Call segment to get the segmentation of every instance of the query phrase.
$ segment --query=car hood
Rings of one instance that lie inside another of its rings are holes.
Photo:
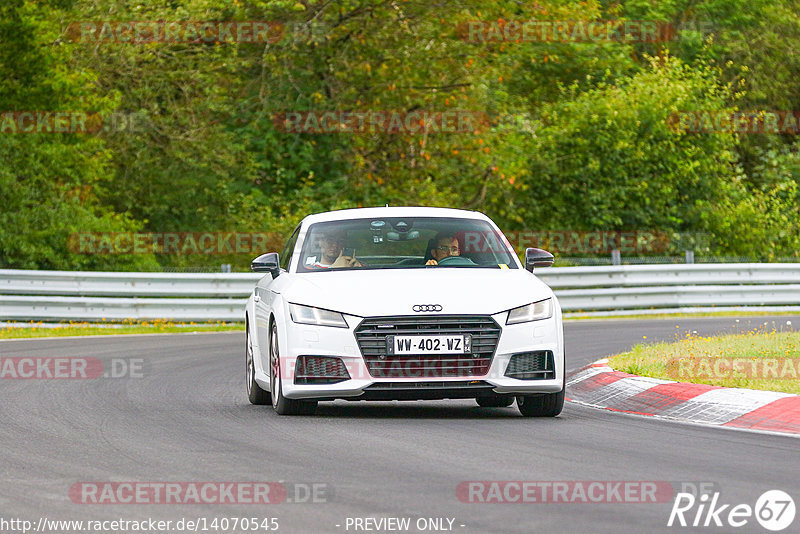
[[[299,304],[309,305],[363,317],[370,316],[413,315],[412,306],[421,304],[442,305],[441,314],[494,314],[553,296],[552,290],[528,271],[517,269],[441,268],[336,271],[315,273],[292,274],[292,281],[282,292],[286,301]]]

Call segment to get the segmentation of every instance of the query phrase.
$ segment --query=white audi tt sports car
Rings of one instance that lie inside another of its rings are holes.
[[[246,309],[246,361],[248,397],[253,404],[272,404],[277,414],[310,414],[324,400],[410,400],[473,398],[483,407],[507,407],[515,401],[524,416],[557,416],[564,404],[565,362],[561,308],[552,290],[533,274],[534,267],[551,266],[554,257],[544,250],[528,248],[522,265],[508,241],[491,219],[477,212],[427,207],[387,207],[344,210],[310,215],[298,225],[281,253],[262,254],[251,263],[253,271],[266,273],[249,297]]]

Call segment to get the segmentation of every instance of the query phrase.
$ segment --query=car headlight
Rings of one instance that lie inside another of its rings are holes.
[[[341,313],[313,307],[290,303],[289,308],[292,321],[296,323],[305,324],[348,328],[348,325]]]
[[[553,311],[553,305],[552,298],[547,299],[536,302],[510,310],[505,324],[509,325],[546,319],[552,317]]]

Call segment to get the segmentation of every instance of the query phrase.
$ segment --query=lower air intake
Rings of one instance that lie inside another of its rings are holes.
[[[299,356],[296,363],[296,368],[294,380],[294,384],[332,384],[348,380],[350,376],[342,359],[337,357],[317,356]]]
[[[506,377],[524,380],[534,380],[555,379],[555,365],[553,351],[537,351],[514,354],[510,360],[505,373]]]

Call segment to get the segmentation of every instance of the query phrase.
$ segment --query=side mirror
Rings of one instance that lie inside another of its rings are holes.
[[[535,267],[551,267],[554,261],[554,256],[549,252],[545,250],[537,248],[527,248],[525,254],[525,269],[533,273]]]
[[[267,272],[271,273],[273,278],[277,277],[280,273],[279,257],[278,253],[272,252],[270,253],[262,254],[251,262],[251,270],[255,272]]]

